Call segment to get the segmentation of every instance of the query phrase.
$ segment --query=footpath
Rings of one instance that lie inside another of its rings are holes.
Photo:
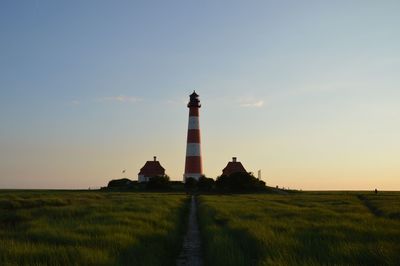
[[[201,246],[201,240],[199,228],[197,218],[197,204],[196,199],[192,194],[191,200],[190,209],[187,232],[184,238],[183,247],[181,252],[177,260],[177,266],[184,266],[188,265],[193,266],[202,266],[203,264]]]

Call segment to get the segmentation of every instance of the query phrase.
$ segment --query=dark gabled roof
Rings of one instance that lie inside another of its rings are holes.
[[[233,162],[228,162],[227,166],[222,170],[222,174],[228,176],[234,173],[240,172],[245,173],[247,173],[246,169],[245,169],[241,163],[236,161],[231,161]]]
[[[140,169],[139,175],[143,175],[149,177],[153,177],[163,175],[165,175],[165,170],[158,161],[147,161],[144,166]]]

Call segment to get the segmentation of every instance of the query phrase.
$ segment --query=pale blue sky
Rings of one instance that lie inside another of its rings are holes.
[[[109,179],[121,177],[120,169],[127,169],[127,177],[135,178],[141,166],[154,155],[158,155],[168,174],[179,181],[183,175],[188,111],[185,104],[191,91],[196,88],[202,102],[201,121],[205,173],[214,179],[232,156],[237,156],[249,171],[261,169],[267,184],[306,189],[400,189],[400,1],[0,1],[0,188],[82,188],[105,185]]]

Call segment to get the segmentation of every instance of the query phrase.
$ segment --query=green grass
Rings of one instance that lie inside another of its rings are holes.
[[[231,195],[200,195],[199,218],[203,240],[205,265],[400,265],[400,193],[379,192],[378,194],[357,192],[305,192],[285,195],[261,194]],[[174,265],[182,244],[182,239],[186,226],[188,199],[185,194],[51,191],[0,191],[0,265]]]
[[[364,265],[400,265],[400,219],[399,215],[400,201],[400,193],[380,193],[376,196],[372,193],[352,192],[305,192],[287,195],[258,194],[238,195],[214,195],[200,196],[199,217],[203,240],[205,265]]]
[[[90,192],[62,192],[40,191],[21,192],[15,191],[0,191],[0,265],[173,265],[181,247],[183,234],[186,229],[186,220],[188,204],[187,196],[183,194],[147,193],[112,193]]]
[[[388,218],[395,219],[400,219],[400,193],[395,193],[378,193],[377,195],[373,194],[365,195],[360,195],[362,200],[364,200],[366,204],[371,210],[376,212],[376,215]]]

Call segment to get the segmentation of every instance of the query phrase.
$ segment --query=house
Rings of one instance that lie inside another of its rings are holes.
[[[238,162],[236,157],[233,157],[231,162],[228,162],[227,166],[222,170],[222,175],[228,176],[234,173],[238,173],[239,172],[243,173],[247,173],[246,169],[243,166],[241,162]]]
[[[149,181],[151,177],[161,176],[165,176],[165,170],[161,165],[159,161],[158,162],[156,157],[155,155],[153,161],[147,161],[143,167],[141,168],[139,173],[138,174],[138,181],[139,183],[143,182],[147,182]]]

